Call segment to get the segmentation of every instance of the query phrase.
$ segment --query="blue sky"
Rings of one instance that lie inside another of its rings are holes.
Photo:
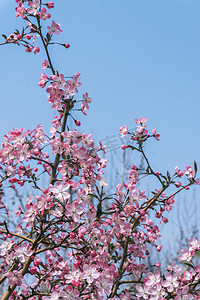
[[[60,41],[68,42],[71,46],[68,50],[60,47],[52,47],[52,55],[54,63],[57,69],[66,76],[71,76],[76,70],[82,74],[83,91],[87,91],[93,100],[86,118],[81,115],[82,129],[88,133],[92,132],[98,140],[118,134],[119,128],[126,123],[130,129],[135,126],[134,119],[143,116],[149,118],[149,128],[156,128],[161,134],[161,141],[148,144],[146,149],[156,169],[163,171],[167,169],[172,170],[177,165],[183,168],[195,160],[200,164],[200,127],[199,123],[200,113],[199,88],[200,52],[200,0],[143,0],[139,1],[131,0],[57,0],[52,14],[55,21],[60,23],[64,33],[59,36]],[[46,93],[37,86],[41,71],[41,63],[45,58],[43,50],[39,55],[26,54],[23,48],[11,44],[0,48],[1,71],[0,92],[1,103],[0,118],[0,136],[1,140],[5,132],[15,127],[22,127],[31,129],[41,122],[48,130],[52,114],[50,107],[46,102]],[[1,33],[10,34],[16,28],[21,28],[22,24],[21,20],[15,18],[14,12],[15,2],[10,0],[0,1],[0,27]]]
[[[67,76],[79,71],[82,75],[83,91],[87,90],[93,101],[87,118],[82,119],[83,127],[88,131],[93,131],[99,139],[118,133],[119,126],[126,124],[132,129],[135,117],[145,116],[149,117],[149,127],[156,127],[161,134],[161,142],[156,144],[159,152],[163,154],[164,158],[155,154],[156,161],[165,168],[170,164],[172,168],[176,164],[192,163],[193,159],[199,160],[199,113],[200,109],[199,92],[200,42],[199,1],[174,0],[158,1],[111,0],[61,1],[56,2],[54,13],[54,20],[61,23],[63,34],[58,38],[70,43],[71,48],[67,50],[57,47],[52,48],[52,55],[56,67]],[[43,51],[38,56],[25,54],[23,48],[9,45],[0,48],[1,54],[1,71],[2,69],[0,96],[2,105],[0,123],[2,129],[1,134],[13,127],[32,127],[39,123],[45,123],[50,120],[51,114],[49,106],[46,102],[45,93],[37,85],[41,70],[41,62],[44,57]],[[1,33],[11,33],[13,29],[21,27],[21,21],[14,16],[14,1],[1,1],[0,20]]]

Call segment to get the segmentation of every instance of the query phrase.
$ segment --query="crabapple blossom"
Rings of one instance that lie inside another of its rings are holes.
[[[42,69],[45,70],[48,66],[49,64],[47,60],[45,59],[43,63],[42,64]]]
[[[128,129],[126,125],[125,125],[121,127],[120,126],[120,130],[121,138],[122,138],[128,133]]]
[[[168,222],[167,214],[172,210],[177,193],[188,190],[191,185],[200,184],[200,179],[196,178],[197,168],[194,162],[194,169],[187,164],[185,172],[176,167],[174,172],[161,173],[153,168],[145,152],[145,144],[150,138],[159,141],[160,134],[154,129],[149,131],[147,127],[148,118],[142,117],[135,120],[137,129],[130,132],[125,124],[120,129],[120,136],[129,138],[128,143],[121,148],[137,152],[143,158],[145,167],[138,167],[132,163],[125,180],[112,189],[105,179],[104,171],[109,161],[100,154],[106,154],[106,147],[100,142],[97,146],[91,134],[72,129],[69,121],[70,117],[77,127],[81,125],[74,111],[86,114],[91,100],[87,92],[81,91],[82,99],[78,95],[82,85],[79,71],[70,76],[62,74],[54,68],[48,45],[58,45],[69,49],[69,43],[54,43],[54,36],[62,32],[59,24],[51,20],[51,26],[43,27],[43,22],[47,22],[51,17],[47,9],[54,9],[54,2],[44,2],[36,0],[28,1],[16,0],[16,16],[22,18],[27,25],[21,32],[17,30],[6,38],[5,44],[10,43],[21,45],[29,52],[38,53],[40,49],[37,43],[39,38],[47,56],[42,63],[42,69],[50,73],[42,73],[38,85],[46,89],[47,97],[53,111],[50,133],[44,132],[41,123],[34,130],[26,130],[15,128],[5,135],[0,150],[0,207],[2,212],[0,226],[0,283],[5,283],[5,292],[1,300],[21,300],[22,298],[34,300],[81,299],[113,300],[148,299],[199,299],[200,265],[194,263],[200,249],[200,242],[196,237],[189,240],[189,250],[181,249],[179,260],[187,266],[187,270],[176,264],[167,267],[163,273],[158,269],[162,265],[158,262],[149,265],[150,248],[160,252],[162,248],[160,241],[160,222],[164,225]],[[26,194],[29,186],[33,189],[25,200],[16,198],[17,205],[7,205],[7,190],[10,189],[15,195]],[[143,188],[143,178],[150,175],[157,181],[156,188],[152,188],[152,193],[149,197]],[[187,182],[185,185],[179,181],[184,175]]]
[[[88,93],[84,93],[86,94],[83,94],[83,101],[82,102],[84,109],[87,109],[88,111],[89,107],[88,103],[90,103],[92,102],[91,98],[88,97]]]
[[[22,274],[20,274],[17,270],[13,270],[15,271],[9,272],[5,274],[9,280],[9,284],[12,285],[17,284],[15,285],[21,286],[22,284],[23,277]]]
[[[152,133],[154,138],[159,141],[160,134],[156,132],[156,128],[154,129],[152,129]]]
[[[35,17],[39,11],[40,7],[38,0],[32,0],[34,1],[29,1],[28,4],[30,6],[27,11],[29,14],[33,14]]]
[[[51,35],[56,34],[61,34],[59,33],[63,31],[61,30],[59,24],[56,24],[53,20],[50,28],[48,25],[47,27],[49,31],[47,32]]]
[[[43,7],[41,11],[41,12],[38,13],[38,16],[43,20],[47,20],[45,19],[51,18],[51,14],[49,12],[48,14],[46,8]]]

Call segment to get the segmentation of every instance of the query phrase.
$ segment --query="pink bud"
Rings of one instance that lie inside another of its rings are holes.
[[[70,44],[69,43],[65,43],[64,46],[64,47],[68,49],[70,46]]]
[[[18,36],[17,34],[17,39],[20,40],[22,39],[22,35],[20,33]]]
[[[140,210],[140,215],[143,216],[147,213],[143,210]]]
[[[34,266],[36,267],[40,265],[41,261],[41,259],[35,259],[33,262]]]
[[[97,255],[96,251],[92,250],[94,251],[91,251],[91,255],[93,258]]]
[[[165,216],[162,220],[164,223],[168,223],[168,220]]]
[[[155,216],[156,218],[160,218],[162,214],[160,211],[156,211]]]
[[[160,267],[161,265],[161,263],[155,263],[156,268],[157,267]]]
[[[25,45],[26,49],[26,52],[30,53],[32,50],[32,49],[29,45]]]
[[[75,261],[73,265],[77,268],[80,266],[80,261],[76,261],[76,263]]]
[[[54,3],[53,2],[49,2],[46,4],[49,9],[54,8]]]
[[[160,252],[162,248],[162,245],[158,245],[156,248],[158,252]]]
[[[37,268],[34,266],[30,268],[30,273],[33,275],[37,274]]]
[[[185,174],[181,171],[179,171],[178,174],[179,177],[181,177]]]
[[[186,185],[185,190],[189,190],[189,186],[187,186]]]
[[[29,40],[31,39],[31,35],[30,34],[26,34],[25,37],[26,38]]]
[[[76,126],[80,126],[81,124],[82,123],[78,120],[75,120],[75,122]]]
[[[34,47],[33,50],[34,54],[39,53],[40,52],[40,48],[38,47]]]
[[[71,283],[72,286],[77,287],[79,286],[79,282],[78,282],[74,280],[72,280]]]
[[[18,181],[18,179],[14,177],[13,178],[9,178],[9,180],[7,180],[11,183],[14,183]]]
[[[58,259],[59,262],[62,262],[63,261],[63,257],[61,256],[59,256]]]
[[[155,173],[158,175],[162,174],[158,171]]]
[[[111,204],[110,207],[111,209],[115,210],[116,209],[116,205],[115,204]]]
[[[121,149],[124,150],[128,147],[125,145],[121,145]]]
[[[178,189],[181,185],[181,182],[177,182],[176,184],[175,182],[175,185]]]
[[[77,235],[73,232],[70,233],[70,238],[74,239],[76,236]]]
[[[48,263],[51,264],[54,262],[54,258],[52,257],[51,257],[47,259]]]

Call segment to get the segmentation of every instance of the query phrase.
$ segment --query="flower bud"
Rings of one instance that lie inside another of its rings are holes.
[[[54,3],[53,2],[49,2],[46,4],[49,9],[54,8]]]
[[[34,266],[30,268],[30,272],[32,276],[33,275],[37,274],[37,268]]]
[[[158,252],[160,252],[162,248],[162,245],[158,245],[156,248]]]
[[[81,124],[82,123],[78,120],[75,120],[75,122],[76,126],[80,126]]]
[[[68,49],[70,46],[70,44],[69,43],[65,43],[64,46],[64,47]]]
[[[156,268],[157,267],[160,267],[161,265],[161,263],[155,263]]]

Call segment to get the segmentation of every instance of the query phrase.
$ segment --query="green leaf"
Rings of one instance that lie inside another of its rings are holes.
[[[32,27],[36,30],[39,28],[34,24],[32,24]]]
[[[50,41],[52,37],[51,36],[48,32],[46,35],[47,41],[48,43]]]
[[[194,161],[194,165],[195,175],[197,174],[197,165],[196,161]]]
[[[194,267],[191,263],[185,262],[184,263],[184,264],[194,269]]]

